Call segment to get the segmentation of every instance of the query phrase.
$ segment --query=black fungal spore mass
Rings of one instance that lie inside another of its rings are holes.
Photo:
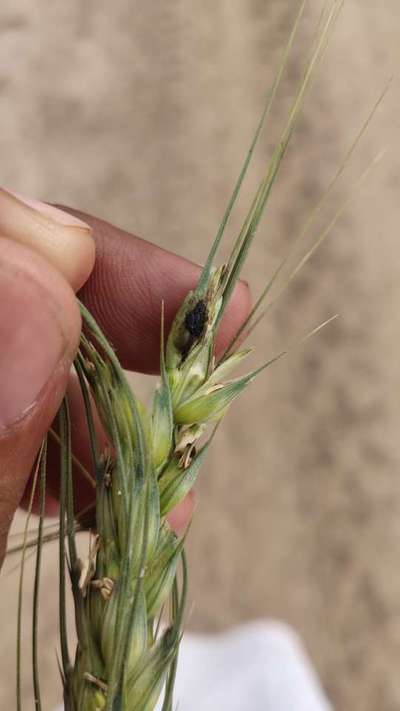
[[[185,327],[186,329],[193,339],[200,339],[203,334],[206,325],[207,319],[207,307],[205,301],[200,300],[190,312],[188,312],[185,318]]]

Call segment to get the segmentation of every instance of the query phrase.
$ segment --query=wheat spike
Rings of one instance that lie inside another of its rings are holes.
[[[167,523],[166,515],[183,500],[194,485],[217,427],[231,404],[263,369],[281,357],[284,352],[242,377],[232,377],[233,371],[251,351],[237,351],[235,340],[218,364],[214,355],[217,329],[256,233],[314,73],[325,52],[330,34],[343,4],[341,0],[328,0],[324,5],[309,58],[280,139],[268,163],[263,178],[226,264],[215,268],[214,259],[265,120],[269,115],[305,5],[303,0],[257,130],[196,289],[187,295],[173,322],[165,345],[164,338],[163,308],[161,304],[160,382],[149,413],[134,396],[114,351],[88,311],[80,305],[85,327],[75,365],[85,405],[91,441],[96,497],[96,519],[87,562],[80,561],[76,547],[77,529],[73,497],[72,466],[68,404],[65,400],[59,414],[59,430],[61,485],[60,531],[60,666],[64,689],[65,711],[152,711],[162,696],[162,711],[171,711],[178,652],[183,630],[187,582],[187,569],[184,550],[185,536],[178,537]],[[78,644],[71,660],[66,623],[66,561],[69,571],[74,601]],[[94,426],[93,401],[109,440],[109,449],[100,452]]]

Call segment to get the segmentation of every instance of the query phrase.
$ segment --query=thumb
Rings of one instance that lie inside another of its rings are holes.
[[[80,317],[73,290],[61,274],[44,258],[22,244],[0,236],[0,564],[3,559],[7,535],[14,513],[20,501],[41,442],[57,411],[64,393],[72,361],[78,345],[80,330]]]

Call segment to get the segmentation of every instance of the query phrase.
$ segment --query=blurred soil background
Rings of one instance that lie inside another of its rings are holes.
[[[246,619],[264,616],[284,619],[300,633],[336,710],[393,711],[400,709],[400,506],[399,451],[400,399],[399,87],[395,80],[347,175],[323,212],[322,225],[346,199],[352,184],[382,147],[389,150],[328,241],[308,265],[254,336],[258,363],[336,312],[341,318],[264,375],[227,417],[199,484],[196,516],[190,535],[191,593],[190,629],[214,631]],[[27,195],[80,208],[93,213],[194,260],[202,263],[237,175],[294,16],[294,1],[235,0],[143,3],[132,0],[51,0],[3,0],[0,12],[0,179],[3,185]],[[399,68],[400,7],[398,1],[348,0],[326,59],[309,98],[245,273],[255,294],[282,257],[345,154],[346,149],[391,74]],[[55,659],[57,567],[55,547],[49,546],[44,563],[41,628],[47,711],[59,699],[60,685]],[[245,196],[253,191],[285,115],[309,45],[319,3],[312,0],[272,120],[260,144]],[[17,574],[4,574],[0,581],[0,621],[1,635],[0,708],[14,709],[14,651]],[[237,230],[247,202],[242,200],[230,234]],[[28,708],[33,708],[28,673],[24,686]],[[29,631],[29,608],[23,626]]]

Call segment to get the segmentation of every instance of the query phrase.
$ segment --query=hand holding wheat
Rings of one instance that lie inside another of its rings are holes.
[[[1,190],[0,195],[0,323],[2,347],[0,351],[0,528],[2,535],[0,550],[4,553],[8,526],[18,505],[28,506],[30,488],[27,479],[42,439],[56,414],[67,384],[70,392],[74,438],[74,455],[89,468],[90,458],[82,405],[77,393],[76,380],[68,374],[79,341],[80,319],[72,289],[82,288],[81,297],[116,346],[122,361],[127,368],[144,372],[156,372],[159,365],[159,311],[154,307],[163,297],[170,305],[170,319],[186,291],[195,285],[200,269],[189,261],[171,254],[105,223],[85,215],[82,224],[65,212],[49,212],[43,204],[23,201]],[[245,315],[249,302],[247,288],[241,285],[221,330],[221,347],[225,345]],[[94,500],[93,489],[77,469],[76,502],[78,510]],[[54,516],[58,511],[58,471],[57,466],[48,482],[46,502],[47,513]],[[174,516],[174,525],[181,529],[190,514],[191,505],[189,500]],[[95,243],[103,258],[99,259],[92,272]],[[115,273],[127,275],[115,288]],[[54,459],[57,455],[55,443],[48,445],[55,450],[49,453]],[[52,341],[57,349],[52,361]],[[154,293],[149,291],[149,285],[154,285]]]

